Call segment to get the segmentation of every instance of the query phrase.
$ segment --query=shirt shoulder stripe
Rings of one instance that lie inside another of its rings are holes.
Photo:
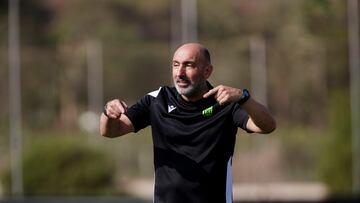
[[[151,92],[147,94],[149,95],[156,98],[158,95],[162,87],[159,87],[159,89]]]

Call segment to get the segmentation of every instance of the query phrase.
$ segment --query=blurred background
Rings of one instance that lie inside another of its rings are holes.
[[[90,197],[112,201],[114,197],[123,198],[123,202],[152,202],[153,178],[152,145],[150,128],[123,137],[112,139],[100,137],[98,132],[99,116],[106,101],[119,97],[130,105],[135,103],[141,96],[164,85],[172,85],[171,72],[172,53],[183,42],[199,41],[209,48],[215,69],[209,81],[214,85],[222,84],[241,88],[248,87],[254,98],[266,104],[277,120],[277,130],[269,135],[250,135],[239,130],[233,164],[234,196],[235,201],[281,200],[288,201],[325,201],[331,198],[350,198],[359,193],[360,169],[359,156],[360,125],[359,114],[359,77],[358,0],[227,0],[211,2],[204,0],[156,0],[148,1],[113,0],[0,0],[0,200],[6,201],[15,198],[66,197],[76,202],[72,197]]]

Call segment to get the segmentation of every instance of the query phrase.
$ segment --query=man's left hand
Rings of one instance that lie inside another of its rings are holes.
[[[220,85],[210,90],[202,96],[204,97],[202,98],[207,98],[213,95],[220,105],[223,105],[227,103],[238,102],[240,99],[242,95],[242,90],[240,89],[235,88],[222,85]]]

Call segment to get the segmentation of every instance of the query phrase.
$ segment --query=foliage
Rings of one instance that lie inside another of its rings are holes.
[[[58,126],[69,127],[65,123],[75,123],[76,115],[87,105],[86,84],[87,61],[85,47],[89,40],[97,40],[102,46],[104,74],[104,101],[118,96],[132,103],[146,92],[156,89],[161,85],[172,84],[169,75],[169,67],[171,56],[170,49],[177,45],[170,41],[175,31],[179,36],[181,24],[180,19],[170,19],[174,1],[159,0],[148,2],[141,1],[115,0],[99,1],[95,0],[53,1],[21,1],[21,30],[23,107],[25,124],[37,128]],[[210,4],[204,0],[198,0],[198,13],[199,41],[206,44],[212,53],[215,69],[211,79],[214,84],[224,84],[241,87],[250,85],[249,37],[262,36],[266,42],[267,58],[268,89],[272,91],[268,99],[270,108],[283,119],[288,118],[305,125],[324,125],[325,107],[326,98],[333,87],[346,87],[348,75],[346,70],[347,62],[346,1],[323,0],[315,1],[301,0],[297,1],[275,0],[265,2],[252,0],[234,1],[225,1],[220,4]],[[2,12],[0,16],[0,51],[0,62],[6,65],[6,13]],[[0,96],[6,97],[7,89],[7,73],[5,68],[0,70],[1,91]],[[0,120],[6,120],[6,101],[0,101]],[[303,109],[297,107],[315,96],[310,105]],[[2,3],[0,9],[5,10],[7,5]],[[150,70],[155,77],[151,77],[146,73]],[[310,112],[318,111],[316,117]],[[176,4],[179,10],[181,5]]]
[[[77,143],[70,139],[48,138],[44,137],[42,140],[31,144],[26,151],[23,163],[24,189],[25,195],[42,195],[46,196],[61,195],[95,195],[111,193],[113,187],[112,182],[114,178],[114,168],[102,153],[81,143]],[[5,174],[3,179],[5,185],[4,189],[7,194],[10,190],[10,169]]]
[[[330,125],[327,137],[324,141],[319,167],[319,173],[321,178],[329,187],[331,194],[335,195],[344,196],[351,195],[352,189],[352,166],[351,141],[350,114],[348,94],[347,94],[342,91],[335,91],[331,97],[329,104],[329,125]],[[344,108],[336,108],[341,105]]]
[[[283,166],[286,170],[288,178],[293,181],[311,181],[318,180],[318,174],[314,173],[314,168],[316,168],[318,164],[320,150],[319,145],[323,139],[325,135],[319,130],[315,129],[310,129],[306,126],[292,126],[290,127],[285,127],[281,129],[277,133],[280,137],[282,144],[282,154],[284,161]]]

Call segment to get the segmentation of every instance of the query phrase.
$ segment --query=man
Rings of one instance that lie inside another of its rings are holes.
[[[236,134],[239,127],[248,132],[263,133],[271,133],[276,127],[275,121],[266,108],[252,98],[247,90],[230,87],[222,85],[213,88],[207,80],[211,75],[213,68],[208,50],[200,44],[194,43],[189,43],[178,48],[173,57],[172,68],[172,75],[175,87],[163,87],[144,96],[134,105],[128,108],[124,101],[117,99],[110,101],[105,105],[104,112],[101,116],[100,127],[101,135],[108,137],[117,137],[132,132],[136,132],[151,124],[154,149],[155,182],[154,203],[227,203],[232,202],[232,189],[231,166]]]

